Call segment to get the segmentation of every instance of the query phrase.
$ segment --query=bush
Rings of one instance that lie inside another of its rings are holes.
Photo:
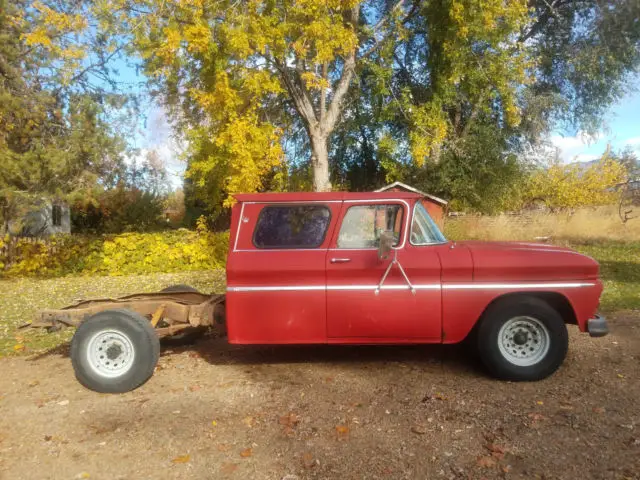
[[[228,245],[228,233],[212,233],[201,227],[196,232],[183,229],[161,233],[127,233],[118,235],[98,236],[81,236],[73,235],[56,237],[46,242],[36,242],[26,239],[19,239],[13,248],[11,262],[7,257],[8,253],[0,254],[0,265],[4,265],[3,276],[60,276],[72,274],[79,275],[123,275],[162,272],[166,273],[224,268]]]

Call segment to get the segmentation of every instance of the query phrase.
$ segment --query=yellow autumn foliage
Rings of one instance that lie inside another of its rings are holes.
[[[224,268],[228,244],[228,233],[211,233],[201,226],[195,232],[184,229],[175,231],[156,233],[130,233],[100,237],[72,235],[55,237],[47,241],[34,242],[30,239],[21,239],[14,245],[15,255],[10,264],[5,252],[0,255],[0,276],[37,276],[90,275],[107,275],[112,276],[164,272],[198,271]],[[0,253],[3,245],[8,240],[0,241]]]
[[[619,193],[614,187],[626,180],[627,172],[624,166],[619,162],[610,158],[605,155],[602,159],[586,168],[578,163],[569,164],[555,163],[544,169],[540,169],[533,173],[528,179],[525,186],[525,199],[541,199],[550,207],[569,208],[594,205],[607,205],[617,201]]]

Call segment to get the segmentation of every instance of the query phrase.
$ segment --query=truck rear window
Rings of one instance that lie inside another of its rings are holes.
[[[324,205],[288,205],[286,206],[266,206],[261,211],[254,231],[253,242],[257,248],[266,249],[315,248],[323,244],[331,217],[331,211]]]

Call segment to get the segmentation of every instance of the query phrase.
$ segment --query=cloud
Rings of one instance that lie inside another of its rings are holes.
[[[601,132],[594,135],[590,135],[579,131],[573,136],[552,135],[549,140],[551,144],[556,150],[558,155],[564,163],[579,161],[590,161],[599,157],[606,148],[606,142],[603,142],[604,136]]]

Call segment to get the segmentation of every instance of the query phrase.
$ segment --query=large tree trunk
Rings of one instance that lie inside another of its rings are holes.
[[[320,134],[310,134],[310,140],[312,151],[311,161],[313,170],[313,185],[314,191],[320,192],[331,191],[331,187],[329,171],[329,165],[327,137]]]

